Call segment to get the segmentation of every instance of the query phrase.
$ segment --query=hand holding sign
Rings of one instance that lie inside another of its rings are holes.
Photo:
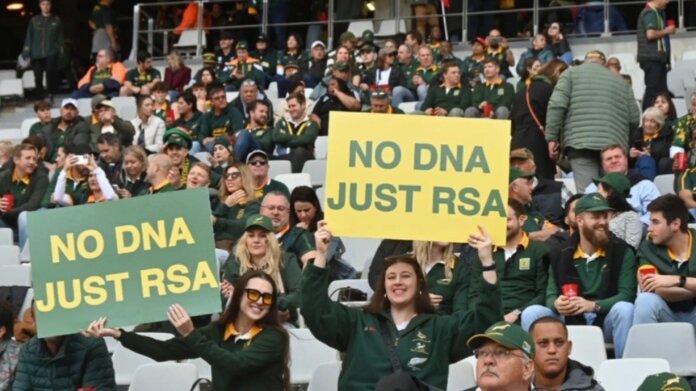
[[[107,317],[101,317],[96,320],[90,323],[89,327],[85,330],[80,331],[83,336],[92,338],[107,337],[120,338],[122,334],[121,330],[113,328],[108,328],[105,326],[107,321]]]
[[[168,318],[172,324],[182,336],[186,337],[194,330],[194,326],[190,317],[183,307],[178,304],[173,304],[169,309],[167,315]]]

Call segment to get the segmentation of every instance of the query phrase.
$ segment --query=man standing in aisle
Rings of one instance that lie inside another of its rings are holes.
[[[667,81],[667,73],[670,68],[670,35],[675,34],[676,28],[673,22],[666,19],[665,9],[670,0],[649,0],[640,15],[637,24],[637,61],[644,72],[645,90],[642,106],[643,111],[653,105],[654,100],[658,93],[668,90]]]

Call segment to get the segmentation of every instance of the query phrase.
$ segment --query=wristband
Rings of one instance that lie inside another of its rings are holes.
[[[494,271],[496,270],[496,266],[495,263],[490,264],[492,265],[486,266],[482,266],[481,270],[484,272],[489,271]]]

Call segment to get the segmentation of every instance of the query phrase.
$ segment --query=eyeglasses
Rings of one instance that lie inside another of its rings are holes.
[[[389,57],[394,57],[398,54],[395,52],[392,52],[385,54]]]
[[[479,349],[475,349],[474,354],[477,359],[485,358],[493,356],[496,361],[501,360],[507,359],[511,356],[519,357],[520,358],[525,358],[522,355],[514,354],[512,350],[500,348],[492,350]]]
[[[248,165],[259,166],[263,166],[267,164],[267,160],[253,160],[248,162]]]
[[[261,299],[264,305],[273,305],[273,295],[270,293],[263,293],[255,289],[251,289],[247,288],[249,289],[245,289],[247,299],[253,302],[258,302],[259,299]]]
[[[284,206],[270,206],[262,205],[262,207],[269,210],[270,211],[277,211],[282,213],[287,211],[290,209]]]
[[[238,178],[242,175],[241,174],[240,172],[230,172],[232,173],[228,173],[225,175],[225,179],[229,180],[233,180]]]
[[[226,95],[217,95],[219,96],[215,96],[210,99],[214,100],[224,100],[226,99]]]

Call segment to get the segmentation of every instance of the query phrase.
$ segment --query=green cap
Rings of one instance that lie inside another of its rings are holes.
[[[647,377],[636,391],[691,391],[692,389],[689,384],[684,378],[669,372],[661,372],[663,373],[654,374]]]
[[[348,71],[349,69],[349,65],[346,63],[342,61],[336,61],[333,65],[333,69],[341,71]]]
[[[585,195],[576,201],[575,210],[576,215],[586,212],[598,212],[609,211],[614,210],[610,207],[609,207],[605,199],[601,194],[597,193],[591,193]]]
[[[219,136],[221,137],[217,137],[214,141],[213,146],[214,147],[217,145],[222,145],[226,148],[229,148],[230,146],[231,145],[229,140],[228,137],[224,136]]]
[[[535,174],[534,172],[524,172],[522,171],[518,168],[514,167],[510,167],[509,174],[509,182],[507,183],[511,183],[514,181],[519,178],[525,178],[530,179],[534,178]]]
[[[246,231],[252,228],[258,227],[263,229],[269,232],[273,232],[273,227],[272,222],[270,218],[259,214],[255,214],[248,217],[246,221],[245,230]]]
[[[206,52],[208,53],[203,53],[202,57],[203,59],[203,63],[204,65],[217,64],[217,62],[215,54],[210,52]]]
[[[510,159],[533,160],[534,160],[534,156],[532,152],[527,148],[519,148],[511,151],[510,155]]]
[[[361,41],[362,39],[363,43],[372,43],[374,40],[374,33],[370,30],[364,30],[361,36]]]
[[[284,68],[291,68],[300,69],[300,65],[298,61],[296,59],[292,58],[290,60],[289,58],[284,66]]]
[[[356,39],[355,35],[351,32],[349,31],[345,31],[347,32],[342,33],[339,38],[339,43],[346,42],[344,41],[349,41],[354,42]]]
[[[192,139],[188,132],[184,128],[176,127],[177,128],[172,128],[166,131],[163,137],[163,141],[165,145],[170,144],[175,144],[188,149],[191,149],[192,143]]]
[[[242,40],[243,41],[238,42],[236,46],[236,50],[248,50],[248,45],[246,41]]]
[[[602,177],[593,179],[593,181],[597,186],[600,183],[604,183],[608,185],[613,189],[626,197],[630,195],[631,184],[629,180],[625,175],[618,173],[609,173]]]
[[[523,351],[528,358],[533,358],[535,354],[534,342],[531,336],[518,325],[502,321],[496,323],[491,326],[482,334],[478,334],[473,336],[468,340],[467,344],[470,349],[476,349],[488,341],[493,341],[509,349],[518,349]]]
[[[359,50],[360,53],[367,52],[374,52],[375,49],[373,45],[368,43],[361,46]]]

